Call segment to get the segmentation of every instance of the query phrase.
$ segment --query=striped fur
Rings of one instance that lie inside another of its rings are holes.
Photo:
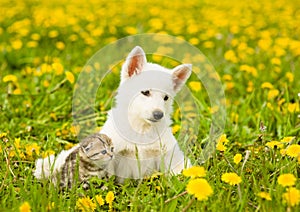
[[[62,151],[55,159],[49,157],[44,159],[37,159],[36,166],[35,175],[37,179],[42,179],[47,178],[51,180],[54,184],[59,184],[63,188],[71,188],[77,182],[83,183],[83,188],[88,188],[88,179],[93,176],[96,176],[100,178],[106,177],[107,173],[105,169],[108,164],[113,158],[113,148],[112,144],[111,139],[104,134],[94,134],[82,140],[80,144],[75,146],[71,149],[66,151]]]

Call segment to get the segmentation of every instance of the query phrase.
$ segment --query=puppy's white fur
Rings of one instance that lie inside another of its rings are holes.
[[[155,171],[168,172],[175,174],[179,174],[184,168],[191,165],[189,159],[185,159],[183,153],[180,149],[170,127],[172,123],[171,119],[173,99],[172,99],[185,83],[191,73],[191,64],[186,64],[180,65],[171,70],[163,67],[157,64],[148,63],[142,48],[138,46],[131,51],[122,67],[121,74],[121,80],[116,100],[116,106],[109,112],[107,120],[102,128],[100,133],[104,133],[111,138],[115,148],[115,158],[109,167],[109,173],[116,176],[121,183],[125,178],[140,179],[147,175],[149,175]],[[164,79],[158,79],[153,82],[153,88],[160,87],[160,90],[152,89],[151,85],[145,88],[151,94],[145,95],[139,90],[135,90],[136,96],[130,100],[130,104],[124,105],[124,98],[128,98],[123,93],[134,91],[125,90],[131,86],[124,86],[124,84],[130,84],[145,80],[143,73],[149,72],[158,71],[164,74]],[[118,123],[119,119],[128,119],[128,123],[126,123],[122,126],[126,131],[127,138],[120,131]],[[164,114],[160,120],[155,120],[153,113],[155,111],[159,111]],[[117,116],[113,112],[118,110],[125,111]],[[168,100],[163,99],[168,96]],[[152,140],[148,144],[147,140]],[[123,107],[128,107],[123,110]]]

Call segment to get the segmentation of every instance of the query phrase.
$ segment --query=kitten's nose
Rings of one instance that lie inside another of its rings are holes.
[[[160,120],[164,115],[164,113],[160,110],[157,110],[153,111],[153,118],[156,120]]]

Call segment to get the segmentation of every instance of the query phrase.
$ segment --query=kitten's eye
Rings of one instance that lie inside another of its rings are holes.
[[[164,100],[165,101],[167,101],[169,99],[168,95],[165,95]]]
[[[114,147],[111,147],[111,152],[115,151],[114,150]]]
[[[101,153],[102,154],[106,154],[108,152],[106,150],[102,150]]]
[[[148,97],[149,95],[150,97],[150,91],[148,90],[144,91],[141,91],[142,94]]]

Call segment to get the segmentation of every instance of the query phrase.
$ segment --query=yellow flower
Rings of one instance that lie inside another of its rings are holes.
[[[289,146],[286,150],[286,154],[291,157],[298,157],[300,154],[300,145],[296,144],[293,144]]]
[[[7,133],[0,133],[0,138],[6,137],[7,135]]]
[[[60,33],[56,30],[51,30],[48,34],[48,35],[50,38],[54,38],[58,36],[59,34]]]
[[[230,141],[225,137],[227,137],[226,134],[222,134],[219,138],[217,142],[216,149],[220,151],[225,151],[226,149],[225,144],[226,144]]]
[[[278,58],[273,58],[272,57],[271,62],[273,65],[277,65],[280,66],[281,64],[281,60]]]
[[[46,208],[48,210],[46,211],[50,211],[53,210],[55,206],[55,202],[49,202]]]
[[[65,143],[64,149],[66,150],[70,149],[76,145],[78,145],[70,142],[69,141],[66,145]]]
[[[241,177],[236,174],[237,173],[224,173],[221,178],[221,180],[231,185],[236,185],[241,183],[242,181]]]
[[[200,201],[205,200],[209,199],[207,198],[213,194],[213,191],[211,187],[208,182],[204,179],[199,178],[201,179],[196,179],[190,180],[188,184],[187,183],[186,191],[190,194],[195,195],[195,197]]]
[[[87,212],[94,211],[96,208],[96,203],[95,203],[88,197],[84,197],[79,199],[76,201],[76,207],[81,211]]]
[[[204,177],[206,175],[206,171],[205,171],[204,167],[197,166],[193,166],[193,167],[183,170],[183,175],[189,177],[195,178],[196,177]]]
[[[60,75],[63,74],[64,68],[62,64],[60,63],[56,63],[58,62],[54,63],[53,62],[52,67],[56,75]]]
[[[286,143],[289,143],[296,137],[292,136],[287,136],[289,137],[285,137],[279,141]]]
[[[5,83],[6,82],[15,82],[13,83],[17,82],[18,79],[17,78],[15,75],[5,75],[7,76],[3,77],[2,81]]]
[[[283,198],[284,200],[288,205],[293,207],[294,206],[298,205],[300,201],[300,191],[297,189],[293,187],[291,187],[287,189],[286,193],[283,194]]]
[[[19,39],[17,40],[15,40],[11,42],[11,45],[13,49],[17,50],[22,48],[23,44],[23,42]]]
[[[269,82],[264,82],[261,86],[261,88],[265,88],[272,89],[273,87],[273,85]]]
[[[233,159],[235,164],[241,163],[240,162],[242,159],[242,154],[239,154],[239,153],[235,155]]]
[[[75,78],[72,72],[68,71],[66,71],[65,74],[68,81],[72,84],[75,82]]]
[[[226,90],[230,90],[234,88],[234,82],[225,82],[225,84]]]
[[[279,95],[279,90],[275,89],[271,89],[270,91],[269,89],[268,96],[268,100],[273,99]]]
[[[190,83],[189,81],[189,86],[193,91],[197,92],[201,90],[201,83],[196,81],[191,81]]]
[[[219,137],[218,142],[219,142],[227,144],[229,141],[227,138],[227,135],[225,134],[223,134]]]
[[[70,128],[70,132],[75,136],[77,136],[79,134],[80,130],[80,125],[72,125]]]
[[[280,152],[281,155],[284,156],[286,155],[286,149],[281,149]]]
[[[216,149],[222,152],[225,151],[226,151],[227,148],[225,146],[222,142],[218,142],[216,146]]]
[[[107,194],[105,199],[106,201],[109,205],[109,211],[112,211],[112,204],[115,197],[114,198],[114,193],[111,191],[110,190]]]
[[[286,77],[290,83],[294,81],[294,76],[292,72],[287,72],[285,76],[286,76]]]
[[[290,186],[291,186],[295,185],[296,181],[296,177],[292,174],[283,174],[279,176],[278,179],[278,184],[279,184],[285,187]]]
[[[266,145],[268,147],[272,149],[274,149],[275,146],[281,149],[285,146],[280,142],[276,141],[269,141],[271,142],[267,142]]]
[[[19,211],[22,212],[31,212],[31,208],[29,203],[28,202],[24,202],[19,208]]]
[[[229,50],[225,52],[224,57],[226,60],[231,62],[236,63],[238,62],[238,60],[234,51],[233,50]]]
[[[51,155],[54,155],[56,153],[52,150],[48,150],[44,152],[43,152],[41,156],[43,157],[41,158],[45,158]]]
[[[296,101],[295,103],[288,103],[288,104],[287,108],[288,112],[292,113],[299,112],[300,110],[299,109],[299,105]]]
[[[16,95],[20,95],[22,92],[20,88],[16,88],[15,90],[14,88],[13,94]]]
[[[270,201],[272,200],[270,194],[266,192],[261,192],[257,194],[259,195],[258,196],[262,198],[263,199]]]
[[[101,206],[104,205],[104,201],[101,195],[96,195],[95,198],[96,202]]]
[[[173,126],[172,129],[172,133],[175,134],[179,131],[181,127],[179,127],[181,126],[177,124]]]
[[[65,44],[63,42],[59,41],[57,42],[56,43],[56,48],[59,50],[64,50],[65,48]]]
[[[224,76],[222,77],[224,81],[231,81],[232,80],[232,76],[228,74],[224,74],[226,75],[222,75]]]
[[[38,42],[34,41],[31,41],[27,42],[26,46],[30,48],[34,48],[38,46]]]
[[[110,190],[107,194],[105,199],[108,204],[112,204],[113,201],[115,197],[114,198],[114,193],[111,191]]]
[[[14,148],[17,150],[19,150],[21,147],[20,143],[21,139],[19,138],[15,138],[14,141]]]
[[[26,153],[28,156],[32,156],[33,152],[35,152],[37,156],[38,155],[39,155],[40,146],[37,145],[37,143],[31,143],[33,144],[29,144],[25,146],[26,152]]]

